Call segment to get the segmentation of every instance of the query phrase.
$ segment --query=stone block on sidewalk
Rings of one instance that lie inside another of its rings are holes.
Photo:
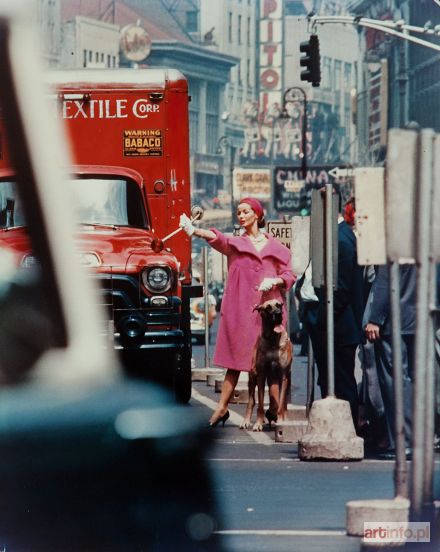
[[[225,372],[225,370],[221,369],[213,369],[212,373],[207,374],[206,382],[208,386],[212,386],[214,387],[216,383],[216,381],[223,381]]]
[[[247,404],[249,399],[248,383],[242,382],[239,381],[230,400],[230,403],[235,404]],[[223,385],[224,378],[219,379],[215,379],[215,393],[221,393]],[[269,403],[269,395],[266,389],[264,397],[264,403],[267,407]],[[257,408],[258,396],[258,388],[255,391],[255,400],[256,402],[255,409]]]
[[[300,421],[296,420],[292,421],[287,420],[287,421],[276,422],[275,433],[275,441],[285,443],[297,443],[301,437],[302,438],[306,431],[308,425],[307,421]]]
[[[364,456],[363,439],[357,436],[355,431],[349,403],[345,401],[330,396],[323,399],[316,400],[312,405],[309,416],[309,422],[306,434],[299,440],[298,455],[301,460],[333,460],[337,461],[362,460]]]
[[[379,523],[383,525],[392,522],[398,522],[405,524],[409,518],[409,509],[410,503],[407,498],[397,497],[393,499],[383,499],[355,500],[351,501],[346,504],[346,531],[349,536],[364,536],[364,523],[368,522],[373,523]],[[382,545],[390,545],[390,542],[383,542]],[[368,545],[368,538],[362,542]],[[374,543],[376,546],[381,543]]]
[[[237,385],[230,400],[230,403],[235,404],[247,404],[249,398],[248,385],[238,384]]]
[[[199,381],[206,382],[207,380],[208,375],[214,374],[218,377],[222,376],[223,372],[223,371],[216,368],[204,367],[206,368],[196,368],[191,370],[192,380],[193,381]]]
[[[287,407],[286,415],[286,419],[289,421],[307,421],[306,411],[306,407],[301,405],[288,404]]]

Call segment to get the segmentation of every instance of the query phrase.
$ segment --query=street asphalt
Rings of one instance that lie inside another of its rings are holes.
[[[361,550],[361,538],[346,536],[346,503],[351,500],[382,498],[394,498],[393,472],[394,462],[371,456],[361,461],[345,462],[305,462],[298,459],[297,444],[276,442],[274,428],[265,427],[263,432],[241,430],[238,426],[246,408],[244,404],[232,404],[230,408],[231,416],[224,426],[212,429],[214,444],[207,454],[213,480],[213,494],[222,514],[221,523],[217,530],[221,535],[227,552],[312,552],[317,551],[352,552]],[[306,357],[299,356],[299,347],[295,346],[292,383],[292,404],[304,406],[306,399]],[[207,421],[219,398],[214,388],[203,382],[193,382],[193,395],[189,407],[201,409]],[[440,499],[440,455],[436,454],[435,467],[435,498]],[[204,346],[194,346],[193,355],[196,367],[204,367]],[[321,398],[317,389],[314,397]]]

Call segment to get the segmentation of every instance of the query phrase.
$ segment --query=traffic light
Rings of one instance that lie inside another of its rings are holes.
[[[309,41],[303,42],[300,43],[300,52],[307,54],[300,58],[300,64],[302,67],[306,67],[306,70],[301,72],[301,79],[312,83],[312,86],[317,87],[320,85],[321,76],[320,67],[319,39],[317,35],[311,35]]]

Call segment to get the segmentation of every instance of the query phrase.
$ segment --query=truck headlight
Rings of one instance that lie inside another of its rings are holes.
[[[161,267],[154,267],[152,268],[148,268],[143,270],[142,275],[142,281],[145,286],[149,291],[155,293],[168,291],[171,285],[171,274],[169,269]]]

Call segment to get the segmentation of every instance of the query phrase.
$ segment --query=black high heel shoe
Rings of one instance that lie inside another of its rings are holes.
[[[210,421],[209,424],[210,427],[216,427],[220,422],[222,423],[222,427],[224,427],[225,423],[228,419],[230,415],[228,410],[227,412],[222,416],[218,418],[214,421]]]
[[[266,417],[269,423],[269,427],[271,427],[271,423],[274,422],[276,423],[278,418],[276,414],[273,414],[268,408],[265,413],[265,417]]]

